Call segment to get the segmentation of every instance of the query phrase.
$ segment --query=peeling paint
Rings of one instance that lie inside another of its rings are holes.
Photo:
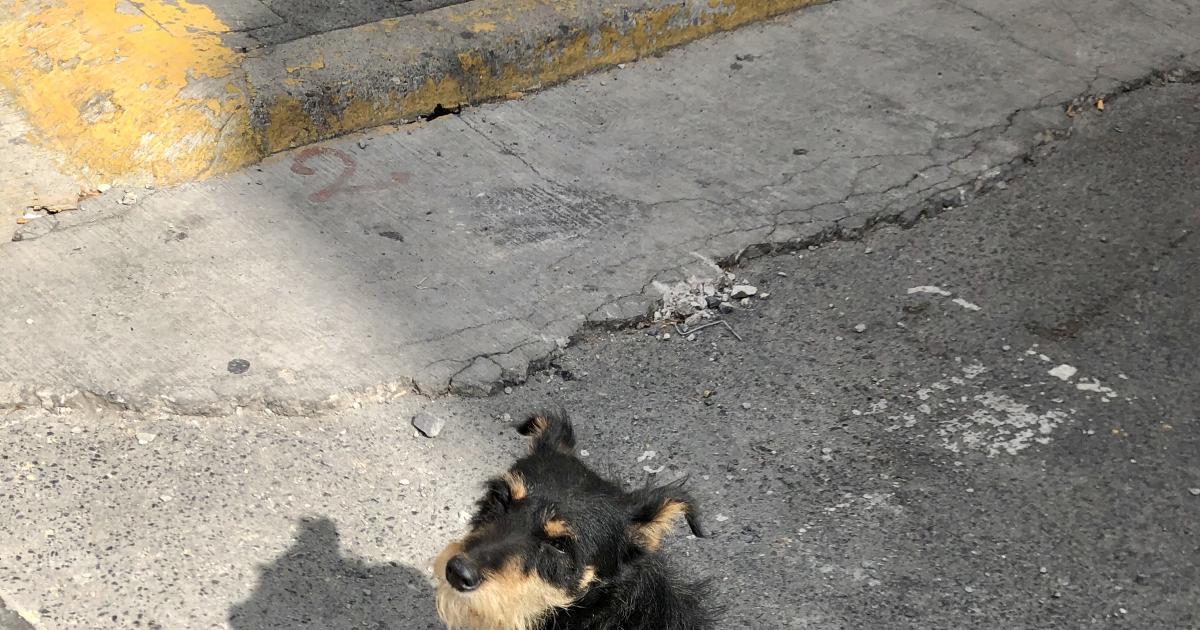
[[[10,91],[37,131],[37,140],[66,157],[68,163],[97,181],[174,182],[229,169],[245,163],[253,154],[248,135],[224,132],[249,129],[238,69],[239,56],[223,46],[217,34],[229,30],[207,7],[184,0],[144,0],[137,8],[87,0],[69,0],[53,5],[24,0],[0,22],[0,85]],[[221,89],[188,91],[193,84],[210,80]],[[155,131],[147,142],[147,130]]]
[[[231,31],[208,7],[186,0],[145,0],[136,4],[67,0],[51,7],[36,0],[17,0],[17,8],[0,22],[0,84],[13,92],[45,145],[66,156],[72,165],[101,181],[170,184],[226,172],[257,161],[268,154],[379,125],[414,120],[437,108],[484,101],[553,84],[595,69],[612,66],[711,34],[814,4],[822,0],[688,0],[679,4],[648,0],[624,12],[609,12],[571,0],[478,0],[434,12],[443,25],[429,26],[431,14],[415,19],[393,18],[339,32],[352,38],[382,33],[394,38],[399,65],[388,72],[405,78],[390,89],[363,89],[374,81],[356,78],[354,64],[333,68],[319,51],[276,70],[286,76],[263,76],[253,85],[242,67],[246,57],[224,46],[220,34]],[[414,28],[444,38],[455,52],[448,63],[429,68],[429,62],[403,44]],[[459,37],[465,29],[476,36]]]

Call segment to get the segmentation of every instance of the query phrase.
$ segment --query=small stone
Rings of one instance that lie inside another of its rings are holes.
[[[1048,568],[1043,566],[1044,567],[1040,567],[1039,572],[1039,573],[1044,574],[1048,573]]]
[[[106,183],[102,183],[97,186],[97,192],[104,193],[111,189],[111,184]]]
[[[744,307],[746,307],[750,306],[751,302],[750,298],[749,297],[745,297],[740,300],[740,304]]]
[[[139,432],[135,434],[138,444],[143,445],[148,444],[152,442],[156,439],[157,435],[153,433],[143,432]]]
[[[788,277],[788,275],[787,273],[782,271],[778,271],[777,273],[776,271],[776,275],[782,277]]]
[[[729,520],[729,517],[722,514],[719,514],[715,516],[715,520],[718,522],[725,522]]]
[[[163,502],[169,502],[173,500],[173,497],[169,495],[161,495],[160,498]]]
[[[684,323],[687,328],[691,328],[699,325],[709,316],[708,312],[701,310],[687,317]]]
[[[723,300],[722,297],[715,295],[710,295],[705,297],[706,307],[710,309],[719,308],[719,307]]]
[[[511,386],[507,386],[503,389],[504,393],[509,395],[513,393],[513,389]]]
[[[640,463],[652,459],[657,455],[656,451],[650,450],[646,450],[637,458],[637,462]]]
[[[671,337],[670,333],[663,333],[660,338],[662,340],[669,340]]]
[[[227,365],[227,371],[232,374],[242,374],[249,370],[250,366],[250,362],[244,359],[231,359]]]
[[[130,192],[126,192],[118,202],[122,205],[132,205],[137,202],[137,197],[134,193]]]
[[[862,323],[858,323],[854,328],[855,333],[864,333],[867,329],[866,325]]]
[[[750,285],[736,285],[731,288],[730,296],[735,299],[739,299],[749,297],[755,295],[757,292],[757,288]]]
[[[33,319],[29,318],[31,319],[26,319],[25,322],[28,325],[32,325],[35,323]]]
[[[696,333],[692,333],[687,336],[687,340],[690,341],[695,341],[697,337]]]
[[[586,449],[583,449],[579,451],[580,458],[581,457],[586,457],[590,456],[590,451]]]
[[[729,302],[720,302],[718,307],[720,312],[724,314],[728,314],[732,313],[735,309],[734,305]]]
[[[974,588],[970,586],[967,586],[963,588],[966,593],[972,593],[974,592]]]
[[[765,300],[769,298],[771,294],[768,292],[763,292],[757,296],[760,300]]]
[[[410,485],[411,481],[408,479],[400,479],[399,482],[402,485],[406,485],[404,486]]]
[[[1189,488],[1189,493],[1194,496],[1200,496],[1200,487],[1192,487],[1194,488]]]
[[[741,406],[745,409],[749,410],[752,406],[751,403],[747,402],[743,402]]]
[[[844,339],[844,337],[840,336],[835,336],[835,341],[843,341]]]
[[[444,420],[429,413],[421,413],[413,417],[412,421],[412,425],[425,436],[431,438],[437,437],[445,426]]]

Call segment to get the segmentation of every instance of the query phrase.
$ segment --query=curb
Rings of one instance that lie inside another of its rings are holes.
[[[33,625],[14,609],[7,606],[4,600],[0,598],[0,630],[34,630]]]
[[[315,35],[254,51],[237,45],[240,38],[207,7],[182,0],[146,0],[139,5],[82,0],[16,0],[14,10],[0,22],[0,87],[10,92],[34,129],[35,140],[61,155],[89,184],[168,185],[208,177],[258,162],[270,154],[374,126],[414,121],[446,108],[512,96],[704,37],[825,1],[812,0],[476,0],[435,10]]]

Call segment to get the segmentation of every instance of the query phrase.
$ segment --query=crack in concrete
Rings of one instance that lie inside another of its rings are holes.
[[[546,323],[507,349],[462,358],[443,358],[423,366],[421,373],[445,364],[455,367],[437,391],[424,391],[409,377],[304,399],[294,397],[280,398],[260,394],[232,398],[205,403],[180,403],[169,398],[145,396],[137,400],[112,392],[98,392],[82,387],[60,392],[38,387],[17,387],[0,382],[0,408],[27,406],[91,406],[120,411],[152,411],[198,416],[232,413],[239,408],[261,408],[281,415],[314,416],[365,402],[385,402],[406,394],[409,388],[417,387],[422,395],[434,396],[457,390],[455,381],[477,361],[486,360],[501,372],[501,379],[482,388],[488,389],[522,380],[496,359],[541,345],[554,346],[543,353],[523,354],[516,359],[525,369],[515,371],[526,375],[554,357],[563,344],[549,344],[546,335],[552,329],[565,329],[566,324],[581,320],[565,343],[570,344],[589,328],[599,329],[630,326],[647,320],[648,313],[617,320],[597,317],[602,311],[630,299],[653,301],[648,292],[657,278],[679,267],[696,243],[710,250],[718,239],[739,234],[752,235],[767,230],[765,235],[748,240],[738,251],[717,259],[725,268],[751,257],[861,237],[867,230],[890,222],[908,228],[919,220],[968,203],[1023,166],[1035,167],[1038,152],[1069,137],[1076,120],[1065,120],[1047,139],[1029,141],[1015,157],[970,174],[946,175],[919,187],[913,185],[938,169],[952,169],[977,155],[986,143],[1009,135],[1027,108],[1016,108],[999,124],[952,136],[937,138],[926,153],[827,157],[811,167],[788,175],[784,180],[759,187],[760,192],[788,185],[806,172],[812,172],[831,159],[873,160],[871,165],[856,171],[847,193],[838,199],[820,201],[801,208],[783,208],[770,213],[770,221],[718,232],[674,246],[665,256],[673,262],[654,271],[639,289],[603,301],[584,317],[566,316]],[[875,190],[857,191],[864,175],[878,168],[890,157],[925,157],[932,163],[900,182]],[[1200,83],[1200,68],[1150,72],[1137,80],[1125,82],[1108,92],[1110,101],[1149,85],[1175,82]],[[819,207],[842,206],[858,198],[889,196],[907,189],[906,193],[863,213],[823,222],[810,217]],[[412,343],[411,347],[431,344],[468,332],[533,318],[539,311],[542,300],[537,300],[526,315],[483,322]],[[933,154],[962,139],[970,143],[969,150],[956,152],[953,160],[933,161]],[[782,228],[807,224],[817,229],[781,242],[778,237]],[[675,203],[722,203],[710,198],[690,197],[653,202],[646,207]],[[663,252],[654,252],[627,259],[608,268],[622,267],[633,261],[664,257]],[[1093,95],[1088,92],[1051,106],[1063,108]],[[782,221],[784,213],[809,214],[808,220]],[[519,156],[514,156],[541,178],[541,173]],[[1103,71],[1098,68],[1088,90],[1098,81]],[[1191,236],[1190,232],[1181,236],[1175,246]],[[847,223],[853,217],[858,224]]]
[[[536,176],[545,182],[552,183],[551,180],[544,175],[530,162],[521,155],[494,139],[489,135],[478,128],[470,121],[469,117],[461,113],[457,116],[462,123],[477,134],[496,149],[500,154],[510,156],[520,162]]]
[[[1061,59],[1045,51],[1039,49],[1019,39],[1010,29],[1009,25],[994,17],[984,13],[972,7],[962,4],[957,0],[944,0],[949,4],[959,9],[972,14],[999,28],[1000,34],[1004,39],[1020,48],[1049,61],[1070,67],[1082,67],[1072,61]]]

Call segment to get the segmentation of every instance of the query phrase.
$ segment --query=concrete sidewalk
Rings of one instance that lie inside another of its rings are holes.
[[[1052,7],[1030,0],[969,4],[929,0],[889,3],[843,0],[537,94],[529,99],[472,109],[413,128],[384,129],[296,151],[232,175],[166,190],[115,189],[85,204],[85,210],[32,221],[0,248],[1,294],[0,405],[95,406],[213,415],[247,407],[298,415],[397,397],[406,392],[484,394],[524,378],[528,368],[552,355],[584,327],[646,317],[666,286],[692,276],[712,276],[711,260],[855,236],[877,222],[910,223],[927,210],[960,205],[1042,144],[1069,132],[1076,109],[1096,111],[1096,99],[1139,81],[1184,79],[1187,74],[1156,71],[1198,66],[1200,5],[1196,0],[1148,5],[1070,0]]]
[[[85,192],[111,184],[162,185],[191,181],[252,164],[272,153],[381,124],[407,122],[462,105],[515,96],[593,70],[632,60],[656,51],[810,4],[813,0],[430,0],[308,0],[301,2],[242,0],[9,0],[0,19],[0,89],[7,89],[34,131],[27,137],[59,156],[65,172],[78,176]]]

